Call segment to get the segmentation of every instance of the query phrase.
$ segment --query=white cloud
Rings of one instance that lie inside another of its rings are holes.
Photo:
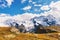
[[[34,4],[34,6],[43,6],[40,4]]]
[[[43,6],[40,4],[35,3],[37,2],[33,2],[31,3],[35,5],[33,6]]]
[[[29,2],[32,2],[32,0],[29,0]]]
[[[52,9],[50,11],[46,12],[45,12],[44,16],[46,13],[46,16],[49,14],[53,15],[56,19],[57,22],[56,23],[60,25],[60,1],[54,2],[52,1],[50,5],[48,6]]]
[[[0,14],[0,22],[3,22],[8,19],[12,17],[6,14]]]
[[[55,2],[53,1],[49,4],[51,5],[45,5],[41,7],[41,10],[49,10],[51,7],[51,10],[56,10],[54,11],[60,10],[60,1]]]
[[[0,0],[0,4],[1,2],[0,7],[2,8],[9,7],[13,4],[11,3],[14,2],[14,0]]]
[[[50,9],[48,5],[44,5],[46,6],[42,6],[41,9],[42,10],[49,10]]]
[[[36,4],[36,2],[32,2],[32,4]]]
[[[58,18],[60,17],[59,13],[60,15],[60,1],[54,2],[52,1],[50,5],[48,6],[52,9],[49,11],[44,13],[49,14],[51,14]],[[57,17],[57,15],[58,15],[58,16]]]
[[[56,2],[54,2],[52,1],[50,5],[50,6],[52,9],[55,8],[54,11],[55,9],[60,10],[60,1]]]
[[[31,6],[27,6],[23,8],[23,10],[27,10],[31,9]]]
[[[27,0],[22,0],[21,3],[23,3]]]
[[[4,4],[0,4],[2,5],[0,7],[5,8],[3,7],[8,7]]]
[[[13,1],[14,3],[14,0],[5,0],[7,1],[7,5],[10,7]]]
[[[4,24],[5,21],[11,18],[11,16],[6,14],[1,13],[0,16],[0,26],[8,26]]]

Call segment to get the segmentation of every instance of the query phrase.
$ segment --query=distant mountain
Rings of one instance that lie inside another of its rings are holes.
[[[23,24],[28,28],[31,28],[29,27],[34,26],[33,19],[37,22],[36,24],[37,26],[38,24],[37,23],[41,24],[41,25],[45,26],[49,26],[59,24],[59,19],[58,21],[57,17],[53,16],[55,15],[49,14],[45,16],[45,15],[36,16],[29,14],[31,15],[28,14],[23,15],[19,16],[20,19],[19,19],[16,17],[15,19],[13,18],[8,19],[4,21],[4,24],[6,24],[10,26],[11,26],[11,24],[15,25],[16,22],[17,23],[20,25]],[[15,23],[13,23],[14,21]],[[33,17],[32,18],[32,16],[33,16]]]
[[[11,25],[16,26],[16,23],[19,25],[23,24],[25,27],[27,31],[28,31],[34,28],[34,24],[33,21],[36,21],[36,25],[38,25],[38,23],[44,26],[59,25],[60,25],[60,16],[56,16],[58,15],[56,13],[52,14],[53,13],[49,13],[45,14],[25,14],[13,16],[7,15],[3,14],[5,15],[0,15],[0,19],[1,19],[0,23],[5,24],[3,25],[13,26]]]
[[[38,23],[42,24],[44,26],[49,26],[57,24],[56,23],[55,17],[52,17],[54,16],[50,14],[46,16],[42,16],[44,15],[38,17],[34,17],[32,20],[33,22],[33,19]]]

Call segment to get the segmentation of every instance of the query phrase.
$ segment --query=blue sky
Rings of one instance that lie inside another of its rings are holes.
[[[44,5],[48,5],[53,1],[55,2],[59,0],[33,0],[31,1],[31,0],[13,0],[13,2],[11,2],[11,5],[6,5],[9,4],[6,2],[6,0],[3,0],[0,2],[0,13],[6,13],[6,14],[10,14],[10,15],[22,14],[28,12],[28,13],[36,13],[36,14],[42,13],[49,10],[42,10],[40,9],[42,6],[44,6]],[[5,6],[2,7],[1,4],[4,4]],[[27,9],[23,9],[27,7]],[[39,5],[41,5],[39,6]],[[29,6],[27,7],[27,6]],[[30,7],[28,8],[28,7]],[[50,10],[50,9],[49,9]],[[38,11],[37,11],[38,10]]]

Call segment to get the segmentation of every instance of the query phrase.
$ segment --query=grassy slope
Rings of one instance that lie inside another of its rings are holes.
[[[11,29],[7,27],[0,27],[0,40],[59,40],[59,35],[58,34],[60,33],[53,33],[41,34],[36,34],[26,33],[22,33],[18,34],[18,35],[9,31]],[[8,36],[8,37],[7,38],[7,36]]]

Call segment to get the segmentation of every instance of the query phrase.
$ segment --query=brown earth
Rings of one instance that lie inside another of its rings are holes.
[[[60,40],[60,33],[59,33],[60,29],[58,28],[60,28],[60,27],[54,26],[50,26],[52,27],[48,27],[45,29],[51,29],[56,31],[57,29],[57,32],[52,33],[54,32],[50,33],[46,33],[40,34],[28,33],[24,33],[16,34],[10,31],[11,28],[9,27],[0,27],[0,40]],[[58,30],[58,29],[59,29],[59,30]]]

